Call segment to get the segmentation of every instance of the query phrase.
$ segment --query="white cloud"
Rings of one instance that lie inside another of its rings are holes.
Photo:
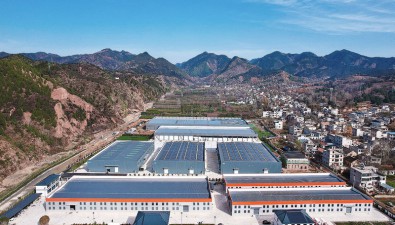
[[[395,9],[395,0],[366,0],[362,1],[354,0],[276,0],[272,1],[268,0],[249,0],[255,2],[277,5],[276,9],[285,15],[276,22],[284,24],[293,25],[320,32],[325,32],[333,34],[337,34],[359,32],[372,32],[395,33],[395,15],[393,12]]]

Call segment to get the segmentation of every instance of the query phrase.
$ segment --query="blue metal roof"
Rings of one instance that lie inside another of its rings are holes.
[[[50,198],[95,198],[126,199],[176,199],[202,199],[206,199],[210,198],[207,181],[204,177],[193,177],[187,178],[175,177],[120,177],[73,177],[63,186],[52,194]]]
[[[288,159],[306,159],[305,155],[302,152],[298,151],[286,151],[288,152],[284,152],[284,156]]]
[[[233,202],[265,202],[282,201],[323,200],[370,200],[370,198],[364,195],[355,189],[351,188],[310,188],[306,188],[302,190],[298,189],[284,189],[280,190],[272,189],[267,189],[263,190],[257,189],[229,189],[230,196]]]
[[[0,217],[5,217],[9,219],[15,216],[16,215],[33,202],[40,197],[41,194],[33,193],[25,198],[3,214]]]
[[[48,176],[42,180],[38,183],[37,182],[36,186],[47,186],[49,185],[54,181],[59,179],[60,175],[56,174],[52,174]]]
[[[243,119],[239,118],[228,118],[206,117],[155,117],[148,122],[147,123],[147,127],[151,127],[155,129],[156,129],[161,126],[247,126],[247,124]]]
[[[133,224],[134,225],[167,225],[169,224],[170,212],[171,211],[139,211]]]
[[[225,162],[228,161],[255,161],[274,162],[278,162],[278,160],[275,156],[271,154],[269,149],[261,143],[245,142],[223,142],[218,144],[218,148],[220,155],[221,161]]]
[[[259,136],[249,127],[211,127],[203,126],[183,127],[173,126],[175,127],[169,126],[161,126],[156,130],[155,135],[176,136],[187,136],[210,137],[250,137],[255,138]]]
[[[140,159],[145,153],[148,149],[153,148],[153,142],[133,141],[115,141],[115,142],[88,161],[112,161],[116,160],[121,161],[136,161]]]
[[[395,188],[385,183],[380,183],[380,186],[388,190],[392,190]]]
[[[283,224],[313,224],[315,223],[312,219],[305,211],[306,210],[298,209],[294,209],[292,210],[273,210],[277,217],[281,222]]]
[[[323,174],[316,173],[308,174],[300,174],[294,173],[296,174],[274,174],[250,175],[246,175],[242,176],[237,174],[224,174],[224,179],[227,184],[238,183],[242,183],[251,184],[258,183],[260,184],[265,183],[269,184],[284,183],[293,183],[297,184],[300,183],[313,183],[320,182],[337,183],[341,182],[345,184],[345,182],[339,178],[332,174],[327,173]]]
[[[192,161],[204,161],[204,143],[200,142],[167,142],[161,150],[156,160],[162,160],[179,161],[183,160]]]

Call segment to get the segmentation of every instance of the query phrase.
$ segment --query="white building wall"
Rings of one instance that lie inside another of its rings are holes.
[[[188,212],[205,211],[212,210],[212,202],[46,202],[46,210],[52,210],[50,211],[59,210],[73,210],[70,206],[74,206],[76,210],[82,210],[80,211],[89,210],[95,210],[93,211],[102,210],[106,210],[115,211],[119,210],[140,211],[161,211],[166,210],[177,211],[181,212],[184,211],[184,206],[188,206]]]
[[[372,211],[372,203],[331,203],[327,204],[279,204],[257,205],[232,205],[231,207],[232,211],[232,215],[254,215],[254,209],[259,209],[259,215],[271,215],[273,212],[273,210],[284,209],[305,209],[307,213],[312,212],[323,212],[333,214],[333,215],[340,214],[344,215],[347,211],[347,207],[351,209],[351,213],[355,213],[368,214]]]
[[[36,186],[36,193],[40,193],[44,196],[47,196],[47,186]]]

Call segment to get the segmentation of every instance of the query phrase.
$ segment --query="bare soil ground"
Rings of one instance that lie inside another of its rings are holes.
[[[56,166],[57,167],[50,172],[59,173],[67,169],[69,165],[73,163],[79,159],[95,151],[104,147],[112,142],[125,131],[139,123],[137,121],[140,116],[140,112],[138,110],[137,112],[129,115],[124,119],[124,123],[113,129],[109,129],[96,133],[90,137],[90,141],[88,143],[81,145],[78,143],[70,144],[72,145],[66,147],[67,151],[56,154],[46,157],[38,163],[32,166],[26,167],[8,176],[1,182],[0,187],[0,191],[3,191],[19,183],[25,179],[33,172],[41,168],[47,164],[52,162],[63,157],[64,156],[73,154],[77,152],[81,152],[60,165]],[[21,191],[18,195],[13,198],[8,202],[3,204],[0,208],[0,210],[4,209],[17,200],[17,198],[23,196],[27,191]],[[31,190],[34,186],[34,184],[31,184],[24,188]],[[145,109],[152,107],[152,103],[148,103],[145,105]],[[120,132],[116,135],[114,135],[115,130]]]

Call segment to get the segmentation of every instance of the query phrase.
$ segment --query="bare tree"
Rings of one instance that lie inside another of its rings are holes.
[[[380,142],[373,147],[372,152],[374,155],[382,157],[381,158],[383,163],[393,163],[393,157],[391,157],[391,151],[395,146],[395,141],[393,140],[381,140]]]
[[[48,225],[50,220],[49,216],[45,215],[43,216],[39,219],[39,224],[42,225]]]

